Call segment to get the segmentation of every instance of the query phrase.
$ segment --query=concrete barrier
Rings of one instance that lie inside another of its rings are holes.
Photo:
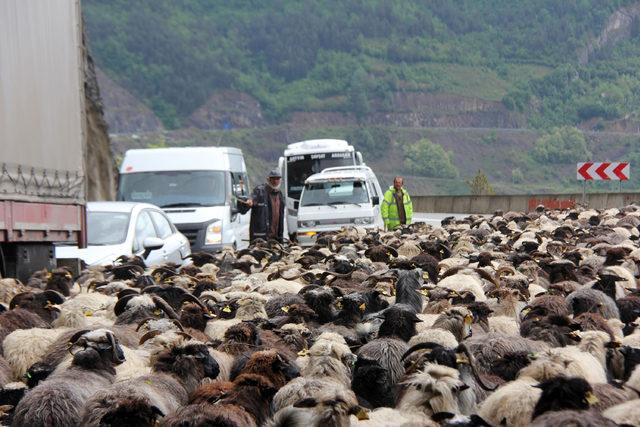
[[[492,213],[498,210],[527,212],[533,210],[539,205],[554,209],[570,209],[582,202],[582,194],[578,193],[564,194],[522,195],[465,196],[412,196],[414,211],[419,212],[446,213]],[[586,195],[586,206],[597,209],[604,209],[623,206],[634,203],[640,203],[640,193],[595,193]]]

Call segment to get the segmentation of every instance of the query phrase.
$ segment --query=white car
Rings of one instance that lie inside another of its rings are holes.
[[[148,266],[172,262],[183,265],[185,257],[191,253],[190,245],[188,239],[178,231],[161,209],[153,205],[144,203],[118,202],[89,202],[87,206],[87,227],[88,243],[86,248],[80,249],[75,246],[56,246],[56,259],[81,258],[87,265],[103,265],[112,263],[116,258],[122,255],[138,255],[143,257]]]
[[[368,229],[383,228],[383,224],[380,212],[380,201],[383,195],[378,181],[372,170],[365,166],[347,166],[341,167],[328,168],[317,174],[310,176],[305,182],[298,208],[297,239],[302,246],[314,245],[317,233],[339,230],[344,227],[355,226],[363,227]]]

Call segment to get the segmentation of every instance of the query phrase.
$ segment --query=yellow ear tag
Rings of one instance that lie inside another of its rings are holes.
[[[419,292],[426,297],[430,296],[429,295],[429,294],[428,290],[424,289],[421,289]]]
[[[72,279],[72,275],[68,273],[64,276],[68,279]]]
[[[90,310],[86,310],[84,313],[85,316],[87,317],[91,317],[93,315],[93,311]]]
[[[364,312],[366,309],[366,305],[365,303],[361,303],[363,304],[359,305],[359,308],[361,312]]]
[[[396,295],[396,291],[395,287],[392,287],[391,290],[391,295],[394,296]]]
[[[159,309],[156,310],[152,313],[155,313],[153,314],[157,316],[161,315],[162,311]]]
[[[309,350],[308,349],[304,349],[300,351],[296,354],[299,356],[303,357],[308,355],[309,354]]]
[[[281,310],[286,313],[290,312],[289,311],[289,306],[283,306],[282,308],[281,306]]]
[[[229,307],[231,306],[226,305],[228,306],[226,306],[221,310],[226,313],[229,313],[233,310]]]
[[[427,272],[423,272],[422,277],[422,278],[426,280],[427,279],[429,279],[429,276]]]
[[[47,277],[46,275],[47,279],[48,279],[52,277],[52,273],[48,272],[50,273],[47,273]]]
[[[599,400],[593,393],[589,392],[588,394],[587,392],[586,398],[587,402],[591,405],[593,405],[599,402]]]
[[[342,304],[339,300],[338,303],[337,301],[335,305],[338,309],[342,309]]]
[[[473,319],[474,318],[470,315],[466,315],[464,319],[465,324],[470,325],[472,323]]]
[[[359,421],[368,420],[370,419],[367,412],[362,408],[361,408],[356,415],[356,416]]]

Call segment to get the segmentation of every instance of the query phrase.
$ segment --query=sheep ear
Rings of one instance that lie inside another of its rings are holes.
[[[65,298],[63,295],[56,291],[52,290],[46,290],[42,293],[46,298],[47,300],[52,302],[54,304],[61,304],[65,302]]]
[[[318,401],[314,398],[305,398],[294,403],[293,407],[300,408],[312,408],[318,405]]]

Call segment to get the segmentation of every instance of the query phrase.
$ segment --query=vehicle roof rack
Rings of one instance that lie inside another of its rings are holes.
[[[347,171],[351,170],[358,171],[358,170],[363,171],[372,171],[370,167],[363,165],[354,165],[352,166],[348,166],[332,167],[323,169],[320,173],[330,172],[337,171]]]

